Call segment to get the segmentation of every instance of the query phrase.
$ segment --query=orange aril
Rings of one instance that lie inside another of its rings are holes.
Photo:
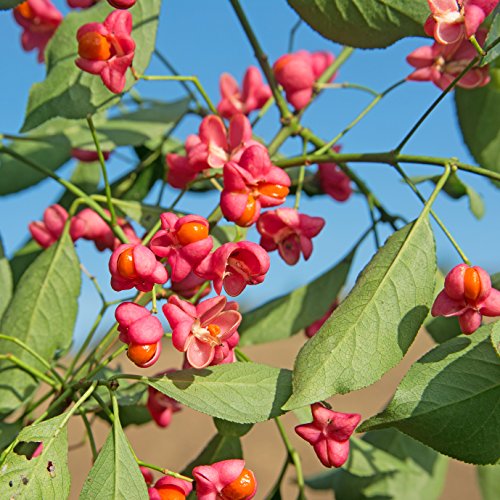
[[[133,279],[138,276],[134,265],[133,248],[131,247],[122,252],[119,256],[117,262],[117,269],[119,274],[124,278]]]
[[[205,224],[198,222],[192,222],[184,223],[177,232],[177,237],[179,241],[182,245],[187,245],[199,241],[208,237],[209,232],[209,228]]]
[[[256,207],[256,203],[255,199],[252,195],[248,195],[247,202],[244,210],[242,214],[235,222],[238,226],[245,227],[251,224],[251,222],[255,214]]]
[[[280,57],[280,58],[275,64],[273,68],[273,69],[275,73],[279,73],[293,58],[293,54],[287,54],[287,55]]]
[[[19,13],[23,18],[27,19],[31,19],[35,16],[34,15],[33,11],[27,0],[19,5],[15,8],[15,11]]]
[[[224,500],[245,500],[255,491],[256,481],[253,472],[249,470],[244,468],[238,478],[222,489],[221,493]]]
[[[101,61],[110,59],[111,55],[111,46],[106,37],[96,32],[87,32],[79,40],[78,53],[83,59]]]
[[[161,500],[184,500],[186,497],[184,493],[182,492],[180,488],[174,485],[167,485],[156,488],[156,489],[160,496]]]
[[[481,292],[481,283],[479,273],[473,268],[471,267],[466,269],[464,276],[464,294],[467,300],[474,301],[478,298]]]
[[[220,334],[221,330],[219,326],[215,324],[209,324],[207,327],[207,329],[212,337],[216,337]]]
[[[130,360],[134,362],[137,366],[141,366],[145,364],[151,360],[154,356],[156,352],[157,346],[156,344],[148,344],[144,345],[138,344],[130,344],[128,348],[127,355]]]
[[[262,183],[258,185],[257,189],[261,195],[262,195],[274,198],[285,198],[289,192],[289,188],[283,185],[266,183]]]

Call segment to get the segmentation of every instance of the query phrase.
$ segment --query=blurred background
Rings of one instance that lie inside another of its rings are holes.
[[[228,2],[221,0],[164,1],[156,46],[183,75],[197,75],[213,101],[219,102],[218,80],[222,72],[229,72],[240,82],[247,67],[258,64]],[[238,299],[243,311],[307,283],[343,258],[371,222],[364,197],[355,195],[343,204],[326,196],[302,197],[301,211],[309,215],[325,217],[326,227],[314,241],[314,251],[310,260],[289,268],[276,254],[272,254],[271,269],[262,287],[248,287]],[[432,83],[405,83],[387,97],[341,141],[343,153],[388,151],[398,143],[422,113],[440,93]],[[460,173],[460,178],[474,188],[484,199],[486,213],[481,220],[475,219],[468,209],[466,197],[456,201],[442,194],[433,206],[471,261],[492,273],[500,270],[498,256],[492,249],[500,245],[498,191],[490,182],[472,174]],[[8,10],[0,13],[0,57],[3,76],[0,97],[0,133],[17,133],[23,121],[29,90],[32,84],[44,78],[44,67],[36,62],[36,54],[23,52],[20,43],[21,31]],[[138,454],[147,453],[147,460],[176,470],[190,460],[215,431],[208,417],[201,417],[186,409],[183,418],[175,418],[171,428],[161,431],[152,424],[131,430],[130,436]],[[362,84],[381,91],[412,72],[404,57],[414,49],[431,42],[421,37],[402,40],[385,50],[357,50],[339,71],[335,81]],[[61,187],[50,179],[29,189],[0,199],[0,232],[7,255],[11,256],[28,238],[28,222],[40,219],[45,208],[61,195]],[[454,109],[453,95],[448,95],[406,146],[404,153],[458,158],[464,162],[474,163],[462,141]],[[249,0],[241,2],[271,63],[288,51],[290,31],[299,18],[284,0]],[[335,137],[368,103],[372,97],[355,89],[326,90],[306,112],[303,122],[325,140]],[[368,185],[390,211],[411,219],[419,214],[422,204],[388,165],[356,164],[351,167]],[[430,347],[431,343],[422,331],[404,364],[374,386],[345,397],[335,398],[335,408],[344,411],[358,411],[366,418],[386,403],[409,363]],[[243,440],[265,493],[281,466],[283,452],[280,447],[276,430],[268,423],[253,430]],[[294,356],[306,338],[300,334],[291,340],[247,350],[257,360],[278,366],[292,367]],[[107,269],[108,253],[98,254],[90,242],[78,241],[77,248],[82,262],[97,278],[108,298],[116,299],[121,296],[110,289]],[[100,303],[92,285],[84,278],[75,338],[76,347],[85,337]],[[477,498],[472,468],[455,463],[443,498]],[[296,32],[294,49],[325,50],[338,54],[341,48],[302,24]],[[142,82],[136,87],[142,96],[170,101],[186,95],[177,82]],[[219,201],[216,192],[184,197],[177,208],[207,216]],[[458,255],[438,227],[434,225],[439,265],[446,270],[459,263]],[[115,179],[134,166],[136,161],[134,153],[123,149],[108,162],[110,178]],[[375,251],[373,238],[367,238],[357,254],[349,277],[347,290]],[[272,109],[253,131],[269,141],[278,129],[278,114]],[[81,473],[74,481],[75,496],[88,468],[89,455],[82,449],[71,455],[72,466]],[[294,439],[294,443],[304,452],[306,473],[320,471],[321,467],[308,447]],[[199,119],[187,116],[174,135],[181,140],[198,129]],[[442,169],[426,166],[405,167],[409,175],[439,174]],[[300,155],[302,145],[298,139],[291,139],[280,150],[287,155]],[[147,75],[167,74],[161,63],[153,56]],[[165,367],[179,366],[181,357],[167,349]],[[168,206],[177,194],[175,190],[167,187],[162,198],[162,206]],[[75,163],[70,162],[58,172],[64,177],[69,176]],[[146,201],[156,203],[160,190],[158,183]],[[69,10],[63,0],[54,0],[55,5],[65,13]],[[102,325],[103,333],[113,320],[111,310]],[[380,226],[382,241],[391,233],[387,228]],[[318,493],[310,498],[331,498],[331,493]],[[258,242],[257,232],[249,231],[248,238]],[[433,186],[422,184],[422,189],[427,196]],[[295,425],[293,417],[288,416],[287,423]]]

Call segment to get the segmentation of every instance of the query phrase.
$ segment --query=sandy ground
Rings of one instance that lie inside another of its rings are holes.
[[[160,429],[152,423],[140,427],[132,426],[127,428],[126,433],[137,455],[144,461],[179,471],[194,458],[215,433],[215,428],[210,417],[186,408],[175,415],[171,424],[167,429]],[[245,458],[249,467],[254,471],[259,483],[259,489],[255,499],[264,499],[275,480],[285,458],[285,451],[273,421],[256,425],[242,440]],[[331,400],[336,410],[361,413],[364,419],[380,410],[388,400],[411,363],[433,345],[425,333],[421,332],[404,361],[375,385],[345,396],[336,396]],[[445,488],[441,500],[480,500],[474,467],[451,460]],[[266,346],[245,347],[245,352],[255,361],[277,366],[292,368],[291,363],[304,341],[304,337],[300,334],[290,339]],[[69,457],[72,479],[71,498],[76,499],[91,465],[91,457],[87,445],[71,451]],[[283,420],[293,443],[302,457],[305,476],[325,470],[317,459],[311,447],[294,434],[293,429],[297,422],[293,414],[287,414]],[[151,374],[165,368],[179,366],[181,362],[180,354],[166,347],[155,370]],[[289,468],[281,493],[285,500],[296,498],[293,469]],[[80,419],[73,419],[69,432],[70,446],[80,442],[84,431]],[[108,432],[108,426],[99,421],[95,427],[98,448],[102,445]],[[307,499],[333,499],[333,493],[308,490]],[[135,372],[126,358],[123,362],[127,371]]]

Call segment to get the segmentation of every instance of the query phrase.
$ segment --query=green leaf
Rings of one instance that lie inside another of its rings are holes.
[[[393,429],[369,433],[362,439],[352,439],[350,456],[343,468],[326,472],[312,478],[306,479],[306,484],[315,489],[334,489],[336,500],[350,500],[371,498],[419,500],[423,498],[431,500],[439,497],[444,484],[447,462],[446,458],[414,440]]]
[[[22,156],[28,160],[33,162],[52,171],[56,171],[60,167],[69,160],[71,145],[67,138],[62,134],[59,134],[48,137],[40,138],[36,141],[16,141],[10,144],[9,148]],[[0,170],[2,173],[2,181],[0,184],[0,196],[10,194],[21,191],[38,183],[46,178],[44,174],[35,170],[23,162],[5,154],[0,154]]]
[[[104,86],[99,76],[90,74],[79,69],[75,64],[77,53],[76,33],[79,27],[90,22],[102,22],[113,9],[107,2],[101,2],[94,7],[77,12],[73,12],[67,15],[46,48],[47,76],[43,82],[35,84],[31,90],[24,124],[22,130],[28,131],[55,117],[79,119],[103,110],[117,103],[122,95],[115,95]],[[145,72],[154,48],[161,2],[157,0],[141,0],[130,11],[133,17],[133,26],[132,37],[136,44],[133,66],[140,75]],[[136,81],[129,70],[124,91],[128,91]]]
[[[500,465],[493,466],[479,466],[476,468],[481,495],[483,500],[498,500],[500,497]]]
[[[12,270],[14,284],[17,285],[22,275],[35,259],[41,254],[43,250],[35,241],[30,239],[20,248],[15,253],[10,262],[10,266]]]
[[[425,325],[426,329],[436,343],[442,343],[447,341],[461,334],[461,328],[457,317],[435,317]]]
[[[484,215],[485,209],[483,199],[475,190],[460,179],[456,173],[452,173],[443,187],[443,191],[452,198],[457,199],[467,196],[469,203],[469,208],[471,212],[477,219],[481,219]],[[422,176],[412,177],[411,180],[416,184],[417,184],[427,181],[432,181],[436,186],[439,181],[440,177],[438,174],[437,176]]]
[[[173,102],[158,103],[153,107],[142,108],[136,111],[122,114],[96,124],[96,130],[100,146],[104,150],[111,150],[118,146],[139,146],[150,140],[167,134],[178,120],[188,111],[190,101],[187,97]],[[73,147],[89,150],[95,150],[95,145],[89,129],[85,125],[81,131],[69,135]]]
[[[386,47],[402,38],[410,36],[425,36],[423,25],[430,13],[426,0],[288,0],[289,5],[295,10],[300,17],[323,36],[335,42],[353,47],[366,48],[377,48]]]
[[[500,290],[500,272],[492,275],[491,276],[491,282],[493,287],[499,290]]]
[[[114,200],[113,202],[114,206],[120,209],[127,216],[134,220],[147,230],[151,229],[158,221],[161,213],[165,212],[164,207],[148,205],[136,201],[120,200]]]
[[[101,176],[101,168],[98,162],[85,163],[79,162],[74,169],[71,176],[70,181],[88,194],[94,194],[97,192],[99,183]],[[71,204],[74,200],[76,198],[74,194],[66,190],[57,203],[69,210]]]
[[[66,413],[58,416],[37,424],[24,428],[19,435],[18,440],[23,443],[43,443],[43,450],[39,456],[28,460],[25,454],[21,454],[22,447],[21,443],[8,453],[0,477],[0,500],[21,499],[30,500],[34,499],[57,500],[68,499],[71,479],[69,473],[67,457],[68,451],[67,428],[66,424],[68,419]],[[31,445],[31,454],[34,450],[36,445]]]
[[[493,14],[493,20],[490,27],[484,46],[487,47],[495,41],[500,35],[500,8],[497,6]],[[496,43],[498,44],[490,50],[488,52],[481,62],[481,66],[491,63],[500,57],[500,44]]]
[[[13,280],[12,273],[9,262],[5,256],[2,241],[0,238],[0,280],[2,291],[0,295],[0,321],[11,299],[13,291]]]
[[[436,271],[435,245],[432,231],[427,217],[422,217],[393,234],[376,254],[360,275],[352,291],[333,313],[316,335],[305,344],[296,358],[293,377],[293,396],[285,405],[285,409],[292,409],[319,401],[337,393],[344,394],[367,386],[375,382],[400,361],[409,348],[428,313],[434,298],[434,282]]]
[[[230,436],[241,437],[248,433],[252,428],[254,424],[241,424],[224,420],[218,418],[214,418],[214,423],[219,433],[225,436]]]
[[[0,422],[0,451],[4,450],[15,438],[22,429],[22,423],[19,421],[12,423]]]
[[[216,462],[231,459],[243,459],[243,454],[239,437],[219,434],[216,434],[196,458],[186,466],[182,473],[184,475],[191,476],[193,468],[199,465],[203,465],[212,464]]]
[[[492,345],[499,356],[500,356],[500,324],[497,322],[491,330],[491,341]]]
[[[22,3],[25,0],[0,0],[0,10],[5,10],[13,8]]]
[[[79,263],[73,244],[68,235],[64,234],[58,243],[43,252],[30,266],[21,278],[9,306],[4,315],[0,327],[1,332],[23,341],[45,359],[51,362],[56,350],[67,348],[71,341],[77,310],[77,300],[79,295],[81,281]],[[8,413],[17,408],[30,395],[37,385],[36,381],[28,374],[7,361],[2,361],[0,365],[0,371],[3,383],[0,383],[0,415]],[[10,352],[33,367],[45,371],[43,365],[18,345],[1,339],[0,344],[0,352]]]
[[[287,338],[305,328],[327,313],[344,285],[354,256],[354,250],[348,256],[335,266],[308,284],[297,289],[286,295],[277,298],[245,314],[241,325],[238,330],[241,336],[240,344],[244,346],[269,342]]]
[[[236,242],[241,241],[246,239],[247,228],[243,228],[233,224],[231,225],[219,225],[215,226],[211,233],[214,243],[213,250],[217,249],[217,248],[226,243],[232,242]]]
[[[450,340],[436,347],[414,364],[400,384],[392,400],[382,413],[368,420],[361,426],[360,431],[393,426],[441,453],[463,461],[478,464],[488,464],[497,462],[500,457],[500,414],[497,409],[500,398],[500,359],[493,348],[490,339],[491,330],[500,328],[499,322],[482,327],[470,336],[461,336]]]
[[[145,481],[133,454],[131,448],[118,419],[116,419],[112,429],[93,466],[85,482],[79,498],[83,500],[93,499],[106,500],[149,500]]]
[[[291,389],[291,373],[287,370],[254,363],[234,363],[230,364],[214,366],[199,370],[193,369],[183,370],[166,374],[163,378],[144,380],[151,386],[181,403],[194,409],[212,416],[238,423],[254,423],[266,420],[282,414],[281,407],[290,395]]]
[[[500,173],[500,115],[494,111],[500,108],[500,89],[496,89],[494,85],[491,83],[486,86],[475,89],[467,89],[456,88],[455,99],[459,122],[464,141],[475,160],[484,168],[495,172]]]
[[[481,219],[484,215],[485,211],[484,202],[481,196],[470,186],[466,185],[466,189],[469,202],[469,208],[471,212],[477,219]]]

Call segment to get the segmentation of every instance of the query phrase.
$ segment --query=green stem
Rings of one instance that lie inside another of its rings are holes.
[[[287,456],[281,470],[277,480],[276,481],[273,487],[269,493],[266,498],[272,499],[280,490],[282,482],[288,468],[289,463],[290,465],[290,460],[288,454],[287,455]]]
[[[484,57],[486,54],[486,53],[480,45],[477,40],[474,34],[470,38],[469,36],[469,40],[472,44],[480,57]]]
[[[189,76],[167,75],[136,75],[138,79],[149,81],[177,81],[192,82],[195,86],[207,104],[210,110],[214,114],[218,114],[218,112],[199,80],[196,76]]]
[[[299,498],[305,497],[304,490],[305,486],[301,463],[299,455],[291,443],[287,435],[283,425],[279,417],[274,417],[277,426],[281,437],[284,444],[286,448],[291,461],[294,465],[296,470],[297,478],[297,482],[299,489]]]
[[[104,304],[101,308],[84,342],[83,342],[74,358],[73,358],[67,371],[64,379],[65,383],[73,373],[74,368],[81,357],[90,344],[95,334],[105,312],[108,307],[108,304]]]
[[[34,350],[22,341],[14,337],[3,334],[0,334],[0,339],[2,339],[16,344],[26,351],[44,366],[47,370],[51,372],[61,385],[64,381],[60,374],[41,356]]]
[[[298,178],[294,206],[295,210],[299,210],[300,202],[303,186],[305,174],[305,165],[302,165],[299,170],[299,176]],[[305,140],[303,140],[303,148],[302,153],[305,154],[307,149],[307,144],[309,143]]]
[[[374,211],[374,204],[371,196],[366,198],[367,201],[369,212],[371,223],[372,223],[374,239],[377,250],[380,249],[381,245],[377,230],[377,224]]]
[[[89,440],[89,442],[92,454],[93,459],[94,463],[96,459],[98,454],[95,441],[93,434],[92,428],[84,411],[79,410],[79,413],[82,418]]]
[[[465,263],[470,266],[471,264],[469,260],[455,239],[435,212],[431,208],[430,213],[431,215],[439,226]],[[426,201],[424,197],[413,182],[399,165],[395,162],[394,167],[404,180],[407,184],[414,192],[421,201],[425,204]]]
[[[19,420],[22,421],[37,408],[42,404],[50,397],[54,394],[55,390],[56,389],[52,388],[50,390],[39,399],[36,401],[32,403],[27,406]]]
[[[191,299],[189,299],[189,303],[190,302],[195,305],[203,293],[210,285],[210,281],[205,281],[200,287],[199,289]]]
[[[112,423],[114,422],[114,416],[112,412],[110,411],[109,406],[101,397],[97,392],[92,395],[92,396],[97,402]]]
[[[47,138],[42,136],[37,137],[29,136],[21,136],[5,133],[1,133],[0,136],[0,141],[4,139],[11,140],[11,141],[38,142],[46,142]]]
[[[432,205],[440,192],[446,183],[448,179],[451,172],[451,168],[449,164],[446,164],[444,172],[436,184],[435,188],[426,202],[422,211],[420,217],[426,216],[432,209]]]
[[[105,360],[101,362],[91,371],[89,373],[85,378],[90,379],[99,372],[99,371],[110,363],[119,356],[125,351],[126,351],[128,346],[125,344],[123,344],[113,353],[106,358]]]
[[[366,197],[371,196],[374,204],[380,214],[383,221],[389,223],[394,230],[397,230],[396,221],[402,217],[391,215],[372,192],[361,178],[345,165],[343,161],[336,161],[339,167],[356,185],[361,193]],[[302,128],[299,133],[303,139],[309,141],[317,147],[320,148],[325,146],[325,142],[314,134],[310,129]],[[328,150],[327,154],[332,160],[335,156],[338,159],[341,155]],[[312,157],[312,162],[315,162],[316,158],[313,154]],[[278,166],[282,166],[277,163],[279,162],[275,162]],[[309,164],[306,161],[305,164]]]
[[[267,56],[262,49],[258,40],[238,0],[229,0],[241,25],[254,51],[254,53],[269,84],[277,106],[283,120],[289,120],[292,116],[292,115],[284,98],[279,89],[269,62]]]
[[[82,198],[83,202],[93,209],[110,227],[117,238],[119,238],[121,242],[128,243],[128,240],[121,227],[112,225],[110,217],[106,213],[101,206],[82,190],[72,183],[60,177],[49,169],[37,164],[29,159],[24,157],[16,152],[7,147],[0,145],[0,154],[6,154],[14,158],[46,176],[51,178],[63,186],[74,195],[78,198]]]
[[[251,362],[251,360],[247,355],[243,353],[239,347],[235,347],[234,352],[239,361],[244,362]]]
[[[210,226],[210,231],[214,230],[213,229],[222,218],[223,216],[220,206],[220,204],[218,204],[214,209],[207,217],[207,221],[209,222]]]
[[[302,190],[303,188],[304,179],[305,175],[305,167],[304,165],[300,167],[295,198],[294,208],[297,210],[299,209]]]
[[[101,288],[95,276],[90,273],[82,263],[80,263],[80,268],[81,270],[87,277],[92,283],[96,291],[102,302],[102,304],[106,304],[106,300],[103,293]]]
[[[312,97],[306,105],[307,106],[303,107],[297,115],[299,121],[309,106],[311,105],[321,92],[321,86],[329,81],[335,73],[349,58],[353,53],[355,49],[351,47],[343,47],[340,53],[325,71],[320,76],[317,80],[314,88]]]
[[[276,135],[271,141],[267,147],[269,156],[273,156],[278,150],[281,145],[285,142],[287,138],[291,136],[293,132],[291,128],[287,126],[283,126]]]
[[[167,59],[158,49],[154,49],[154,54],[174,76],[180,76],[180,75],[170,62]],[[196,96],[185,82],[181,80],[180,82],[183,87],[191,98],[199,108],[203,108]]]
[[[262,118],[272,106],[274,103],[274,97],[270,97],[259,111],[259,112],[251,123],[253,129],[256,125]]]
[[[289,53],[293,52],[294,43],[296,34],[303,22],[303,20],[299,18],[295,24],[293,26],[290,31],[288,47],[288,51]]]
[[[325,89],[353,89],[362,91],[370,94],[375,97],[378,97],[380,94],[372,88],[362,85],[346,82],[342,83],[331,83],[315,84],[315,88],[316,87],[322,90]]]
[[[151,464],[145,462],[137,458],[136,459],[136,460],[139,466],[145,467],[154,470],[163,474],[166,475],[180,479],[185,481],[192,482],[195,480],[191,478],[175,472],[168,469],[164,468]]]
[[[394,151],[375,153],[335,153],[333,150],[319,155],[315,153],[284,159],[278,159],[273,162],[275,165],[285,169],[306,164],[335,162],[364,163],[384,163],[392,166],[395,162],[399,163],[403,163],[440,166],[442,167],[451,162],[458,169],[486,177],[496,181],[500,181],[500,173],[492,171],[472,165],[457,161],[453,158],[434,157],[426,156],[400,154]],[[303,133],[309,136],[310,132],[308,129],[304,129]],[[322,144],[318,140],[317,144]]]
[[[16,356],[12,354],[8,353],[9,354],[0,354],[0,360],[4,359],[10,361],[31,375],[35,378],[43,381],[55,389],[59,389],[60,386],[58,382],[43,373],[37,369],[29,365],[20,359]]]
[[[152,228],[148,232],[145,236],[142,241],[142,245],[147,245],[155,235],[157,231],[161,229],[161,220],[158,220]],[[178,195],[170,206],[165,210],[168,212],[173,210],[177,204],[182,198],[187,191],[187,189],[183,189]]]
[[[87,121],[98,155],[98,159],[100,164],[103,177],[105,185],[105,190],[107,201],[108,208],[110,212],[111,220],[111,225],[116,227],[116,215],[115,210],[113,204],[111,200],[111,190],[107,173],[107,170],[104,157],[102,152],[95,127],[93,121],[92,116],[89,114],[87,117]]]
[[[92,384],[82,396],[75,404],[65,415],[65,417],[61,423],[59,428],[63,428],[67,423],[71,417],[79,408],[83,403],[92,393],[98,385],[98,381],[94,381]],[[37,418],[31,425],[35,425],[42,421],[64,401],[71,395],[72,390],[71,388],[67,388],[47,409],[44,413]],[[10,452],[19,442],[19,435],[2,453],[0,456],[0,466],[1,466]]]
[[[352,121],[338,134],[330,141],[322,147],[318,149],[315,153],[319,155],[324,153],[328,151],[357,124],[386,96],[395,89],[405,82],[407,80],[401,80],[392,85],[382,92],[380,93],[375,93],[376,97],[364,108],[356,118]],[[369,89],[366,86],[365,89]]]
[[[157,294],[156,290],[158,285],[155,283],[154,282],[153,287],[151,292],[152,304],[151,314],[156,314],[158,313],[157,304]]]
[[[466,73],[479,62],[480,58],[476,56],[463,70],[442,92],[434,101],[429,107],[421,116],[395,149],[396,152],[400,152],[419,128],[422,124],[432,112],[455,86]]]

